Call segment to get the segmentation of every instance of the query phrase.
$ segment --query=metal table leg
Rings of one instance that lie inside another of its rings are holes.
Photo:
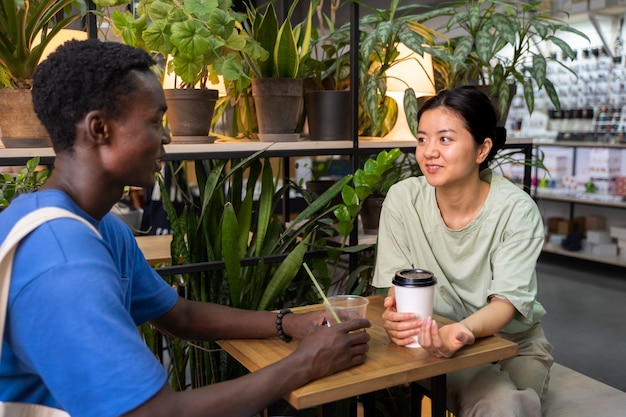
[[[446,406],[446,375],[444,374],[431,378],[431,389],[432,411],[432,417],[445,417],[447,409]]]
[[[375,417],[376,415],[376,400],[375,393],[367,393],[362,396],[363,404],[364,417]]]

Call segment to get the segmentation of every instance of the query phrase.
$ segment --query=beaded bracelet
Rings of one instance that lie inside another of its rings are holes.
[[[284,333],[282,326],[282,321],[285,315],[292,313],[291,309],[285,308],[284,308],[280,310],[281,311],[277,314],[276,323],[276,328],[279,338],[285,342],[289,342],[293,339],[292,338]]]

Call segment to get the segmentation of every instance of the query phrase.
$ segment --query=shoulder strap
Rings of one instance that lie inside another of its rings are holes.
[[[76,214],[64,209],[56,207],[45,207],[33,211],[22,218],[14,225],[0,247],[0,341],[4,336],[4,330],[7,311],[7,306],[11,277],[13,257],[18,244],[22,239],[39,226],[47,221],[59,218],[69,218],[77,220],[85,224],[100,237],[102,237],[95,227],[85,219]],[[0,356],[2,347],[0,343]]]

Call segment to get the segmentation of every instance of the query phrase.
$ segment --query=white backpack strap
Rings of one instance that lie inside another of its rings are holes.
[[[50,220],[60,218],[71,218],[80,221],[85,224],[101,238],[99,231],[90,223],[85,219],[76,214],[64,209],[56,207],[45,207],[33,211],[22,218],[16,223],[10,231],[0,247],[0,338],[4,338],[4,330],[6,318],[13,259],[15,251],[19,242],[27,235],[42,224]],[[0,357],[2,346],[0,343]]]

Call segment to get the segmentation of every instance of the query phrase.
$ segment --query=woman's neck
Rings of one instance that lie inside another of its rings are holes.
[[[489,192],[490,184],[477,177],[475,181],[467,182],[462,185],[453,187],[438,187],[435,191],[436,199],[442,219],[448,228],[455,230],[461,229],[467,226],[477,217],[485,202]]]

